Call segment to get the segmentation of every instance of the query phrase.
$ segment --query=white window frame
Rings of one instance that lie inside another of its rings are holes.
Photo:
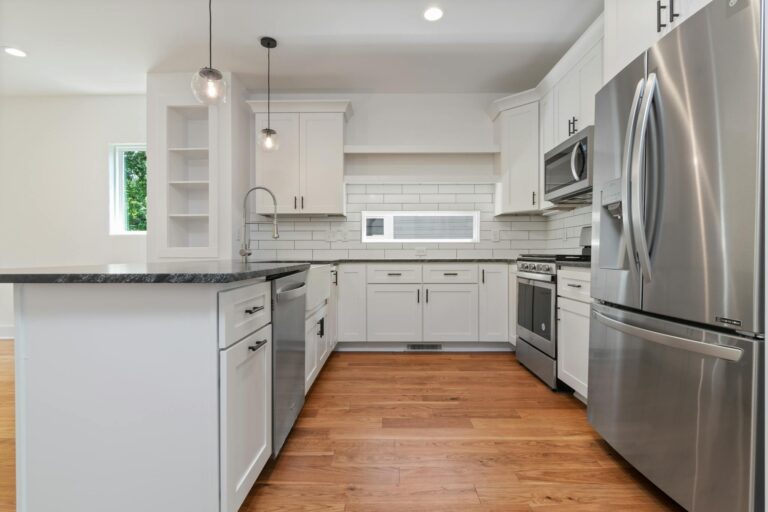
[[[110,199],[109,203],[110,215],[110,235],[146,235],[146,231],[129,231],[127,228],[127,211],[125,203],[125,182],[124,153],[134,151],[147,151],[147,144],[132,143],[130,144],[110,144]]]
[[[424,243],[478,243],[480,230],[480,211],[391,211],[387,212],[375,211],[363,211],[361,214],[361,230],[363,243],[399,243],[403,244]],[[437,217],[460,216],[464,217],[473,216],[473,234],[472,239],[394,239],[394,218],[400,216],[426,216]],[[368,236],[366,228],[368,218],[382,218],[384,221],[384,235],[378,235]]]

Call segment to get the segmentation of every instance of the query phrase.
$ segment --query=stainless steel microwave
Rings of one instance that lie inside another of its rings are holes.
[[[545,200],[561,204],[584,204],[591,203],[592,197],[592,161],[593,125],[581,130],[545,154],[544,163],[544,196]]]

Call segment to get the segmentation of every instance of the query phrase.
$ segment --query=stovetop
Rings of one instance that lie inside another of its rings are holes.
[[[523,271],[544,274],[555,275],[557,270],[557,263],[570,262],[587,262],[591,261],[591,255],[557,254],[526,254],[518,257],[518,269]]]

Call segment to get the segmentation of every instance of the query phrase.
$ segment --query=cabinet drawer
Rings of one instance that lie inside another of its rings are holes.
[[[271,282],[265,282],[219,293],[219,347],[225,348],[271,322]]]
[[[425,264],[423,267],[423,275],[424,283],[478,283],[478,266],[475,264]]]
[[[560,269],[557,274],[558,286],[558,295],[564,297],[583,302],[591,303],[590,287],[591,273],[589,269]]]
[[[367,267],[367,283],[421,283],[422,277],[422,269],[420,264],[369,264]]]

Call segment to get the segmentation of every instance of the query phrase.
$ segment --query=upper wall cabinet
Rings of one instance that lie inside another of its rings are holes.
[[[344,125],[349,106],[349,101],[282,101],[272,102],[271,127],[278,132],[279,149],[265,152],[254,140],[255,152],[255,164],[253,184],[269,188],[276,195],[279,214],[311,214],[344,215]],[[266,101],[250,101],[251,108],[255,113],[255,134],[267,127]],[[273,214],[273,207],[270,201],[257,201],[256,211],[261,214]]]
[[[605,0],[605,55],[604,78],[608,81],[639,55],[693,14],[712,0]]]
[[[497,185],[495,214],[499,215],[538,210],[540,200],[539,183],[539,101],[502,111],[496,120],[496,135],[501,149],[496,162],[502,180]]]
[[[602,85],[602,43],[598,43],[569,71],[562,78],[554,87],[555,107],[555,133],[554,144],[546,149],[550,149],[580,130],[594,123],[595,96]]]

